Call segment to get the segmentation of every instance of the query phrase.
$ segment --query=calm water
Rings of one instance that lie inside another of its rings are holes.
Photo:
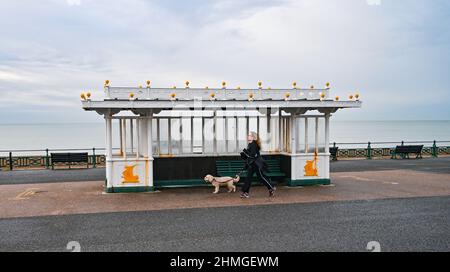
[[[69,148],[80,148],[105,147],[105,132],[103,123],[72,123],[70,124],[30,124],[0,125],[0,150],[21,149]],[[366,142],[391,141],[399,142],[403,140],[408,141],[422,141],[437,140],[450,141],[450,121],[335,121],[331,120],[331,142],[345,143],[354,142]],[[115,146],[119,145],[115,140]]]

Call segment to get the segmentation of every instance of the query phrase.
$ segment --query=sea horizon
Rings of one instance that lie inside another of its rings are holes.
[[[28,150],[59,149],[69,148],[80,149],[105,148],[105,128],[103,122],[69,122],[65,123],[53,122],[41,123],[0,123],[0,151],[17,150]],[[426,142],[429,146],[431,141],[449,141],[444,145],[450,145],[450,120],[354,120],[350,121],[342,120],[333,120],[330,124],[330,144],[335,142],[342,147],[358,147],[365,143],[371,142],[375,148],[377,142],[401,143],[401,141],[410,142]],[[116,134],[118,134],[116,126],[113,139],[114,146],[118,146]]]

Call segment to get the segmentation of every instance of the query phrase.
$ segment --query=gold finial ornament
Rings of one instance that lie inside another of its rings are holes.
[[[339,96],[336,96],[335,99],[337,101],[339,101],[340,97],[339,99]]]
[[[328,88],[330,88],[330,83],[328,81],[326,84],[327,89]]]
[[[175,99],[176,98],[176,94],[175,93],[171,93],[170,96],[171,99]]]
[[[356,93],[354,97],[355,97],[356,100],[359,100],[360,96],[359,93]]]
[[[188,88],[190,83],[189,81],[185,81],[185,85],[187,89]]]
[[[152,81],[148,80],[146,82],[148,88],[150,86],[151,82]]]
[[[353,100],[354,96],[353,98],[353,95],[349,95],[349,99],[352,100]]]
[[[325,97],[325,93],[321,92],[320,95],[320,96],[323,100]]]
[[[262,82],[260,81],[256,84],[258,84],[258,88],[261,89],[262,87]]]
[[[80,97],[82,100],[86,100],[86,97],[84,93],[81,93]]]
[[[109,80],[105,80],[104,84],[106,88],[108,86],[109,86],[110,81]]]
[[[251,91],[248,95],[248,99],[249,101],[253,101],[254,97],[254,95]]]
[[[141,88],[144,86],[140,85],[137,87]]]
[[[222,88],[226,88],[226,83],[227,82],[223,81],[222,81],[221,85],[222,83]]]
[[[312,85],[311,84],[310,89],[314,89],[314,85]]]
[[[134,93],[129,93],[129,98],[132,99],[134,98]]]
[[[90,99],[91,95],[90,91],[89,93],[88,91],[86,94],[87,99]]]
[[[297,83],[295,80],[292,84],[293,88],[296,89],[297,87]]]
[[[285,100],[288,100],[290,97],[290,92],[286,92],[285,95]]]

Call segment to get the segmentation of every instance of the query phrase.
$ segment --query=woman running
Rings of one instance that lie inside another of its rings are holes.
[[[250,132],[247,137],[248,144],[247,148],[243,150],[240,154],[245,161],[245,168],[247,171],[247,176],[244,184],[242,188],[241,198],[249,198],[249,193],[251,185],[251,180],[255,172],[260,182],[264,184],[268,188],[270,197],[273,197],[275,189],[271,184],[269,177],[265,173],[268,167],[266,163],[263,159],[260,154],[261,146],[260,139],[258,134],[254,132]]]

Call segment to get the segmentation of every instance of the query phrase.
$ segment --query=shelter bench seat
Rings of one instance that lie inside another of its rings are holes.
[[[244,162],[241,160],[217,160],[216,163],[217,176],[228,176],[233,177],[241,171],[244,167]],[[276,159],[267,159],[266,162],[268,166],[268,171],[266,174],[274,181],[281,181],[286,177],[285,173],[281,169],[281,165],[280,160]],[[247,177],[247,171],[243,171],[240,176],[242,179]],[[256,176],[256,172],[254,178],[254,180]],[[243,181],[241,178],[241,183]]]

